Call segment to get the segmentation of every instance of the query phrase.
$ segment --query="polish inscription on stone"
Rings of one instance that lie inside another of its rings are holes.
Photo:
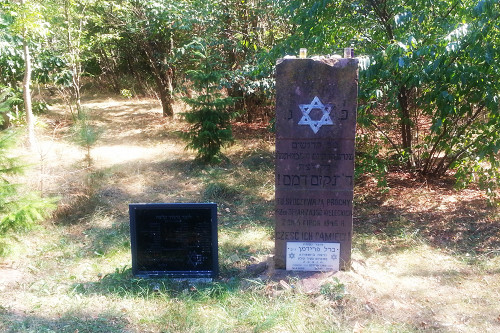
[[[276,73],[277,99],[276,129],[275,210],[275,267],[297,270],[320,270],[331,267],[318,265],[319,269],[315,269],[305,262],[301,266],[299,261],[289,266],[287,255],[288,244],[297,243],[326,244],[331,243],[340,244],[339,268],[344,269],[350,265],[352,229],[354,158],[354,147],[357,101],[357,84],[358,76],[356,59],[321,59],[283,59],[278,63]]]

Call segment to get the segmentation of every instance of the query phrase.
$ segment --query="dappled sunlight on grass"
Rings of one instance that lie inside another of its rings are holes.
[[[469,265],[466,261],[424,244],[420,244],[404,251],[381,256],[375,254],[368,258],[355,251],[354,256],[353,271],[342,273],[348,280],[353,279],[350,287],[361,288],[353,292],[359,297],[363,294],[363,301],[377,313],[381,314],[385,319],[390,318],[399,322],[412,322],[426,329],[442,329],[449,327],[464,329],[482,330],[495,324],[496,311],[494,310],[498,295],[492,294],[500,282],[500,275],[498,271],[491,277],[497,286],[488,284],[488,288],[484,288],[484,271],[480,268]],[[473,317],[483,317],[487,322],[477,321],[473,324],[468,322]]]
[[[219,244],[221,251],[229,253],[236,253],[239,251],[244,252],[245,255],[256,255],[264,253],[270,253],[274,248],[274,241],[271,240],[270,231],[262,228],[258,229],[254,227],[248,227],[239,231],[229,230],[221,230],[219,234]]]
[[[119,161],[122,163],[142,163],[167,157],[172,158],[172,159],[178,156],[178,152],[182,147],[173,146],[173,147],[158,146],[154,147],[148,147],[132,145],[117,145],[115,146],[98,146],[93,149],[92,153],[96,166],[101,167],[108,167],[114,165]]]
[[[91,330],[97,332],[106,332],[110,333],[119,332],[124,332],[128,321],[119,314],[115,316],[111,316],[107,313],[103,314],[94,314],[90,315],[86,313],[74,312],[70,314],[55,317],[51,316],[46,317],[29,314],[25,314],[6,312],[0,313],[0,329],[5,332],[34,332],[33,327],[38,332],[74,332]]]
[[[271,234],[269,230],[263,227],[251,226],[247,226],[243,228],[221,228],[219,231],[219,258],[221,269],[221,276],[224,278],[236,277],[245,273],[245,269],[248,265],[264,261],[274,250],[274,242],[271,238]]]

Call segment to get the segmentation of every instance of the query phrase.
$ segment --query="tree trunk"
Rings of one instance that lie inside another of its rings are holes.
[[[173,109],[173,92],[172,77],[173,73],[171,70],[163,71],[162,66],[155,60],[153,49],[151,45],[145,40],[142,44],[146,55],[149,61],[151,68],[153,72],[153,76],[157,87],[157,91],[160,96],[160,100],[162,105],[163,113],[163,117],[173,117],[174,114]]]
[[[120,94],[120,86],[119,81],[116,74],[116,65],[115,61],[110,60],[106,52],[106,50],[101,47],[97,51],[100,56],[100,67],[105,69],[101,72],[104,74],[105,80],[109,80],[111,86],[113,90],[116,94]],[[136,76],[132,70],[129,65],[129,69],[131,72],[132,76]]]
[[[172,66],[168,63],[168,58],[160,59],[159,53],[165,55],[162,51],[166,51],[169,57],[172,56],[173,46],[173,36],[170,34],[166,49],[163,48],[164,45],[161,41],[159,46],[154,40],[151,40],[150,35],[145,28],[141,28],[140,34],[135,35],[135,42],[142,46],[145,55],[149,63],[156,86],[156,90],[160,97],[164,117],[173,117],[173,78],[174,72]],[[134,2],[134,12],[139,20],[146,20],[147,18],[142,7],[141,2]]]
[[[162,105],[163,115],[165,117],[173,117],[174,114],[173,109],[173,100],[171,92],[171,84],[169,84],[169,81],[165,82],[160,78],[157,78],[155,74],[155,79],[157,87],[157,90],[160,96],[160,100]]]
[[[34,123],[35,122],[33,113],[32,108],[32,102],[30,86],[31,80],[31,61],[29,48],[27,40],[27,33],[26,28],[23,28],[23,49],[25,66],[25,70],[23,82],[23,95],[26,117],[26,121],[28,129],[29,148],[32,149],[35,147],[36,140],[35,136]],[[25,5],[25,0],[21,0],[21,5]]]
[[[67,40],[68,54],[70,55],[71,63],[71,68],[73,73],[72,78],[74,97],[77,111],[77,115],[80,116],[82,108],[81,105],[81,90],[80,92],[81,84],[80,80],[81,78],[81,72],[80,49],[79,51],[80,44],[78,40],[74,46],[71,31],[71,19],[68,8],[69,4],[68,1],[65,1],[65,16],[68,25],[67,30]],[[80,19],[80,24],[79,31],[77,31],[77,38],[80,38],[82,27],[82,22]]]
[[[73,84],[75,95],[75,101],[77,112],[77,113],[80,117],[82,109],[81,102],[81,93],[80,86],[81,88],[80,75],[81,70],[80,66],[75,64],[73,67],[74,74],[73,77]]]
[[[410,113],[409,106],[409,90],[404,86],[399,89],[398,99],[400,106],[401,111],[400,120],[400,128],[402,140],[402,145],[403,149],[408,155],[407,167],[410,168],[413,166],[412,137],[412,129]]]

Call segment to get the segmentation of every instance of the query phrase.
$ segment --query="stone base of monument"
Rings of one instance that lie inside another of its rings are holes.
[[[249,265],[246,270],[247,274],[252,277],[257,278],[271,285],[276,285],[274,292],[277,290],[282,290],[293,289],[305,293],[316,293],[320,291],[321,286],[338,272],[336,271],[321,272],[307,271],[293,271],[281,269],[276,269],[274,257],[270,256],[265,260],[255,264]]]

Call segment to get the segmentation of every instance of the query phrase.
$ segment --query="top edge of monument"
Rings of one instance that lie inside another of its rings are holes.
[[[309,61],[320,62],[332,66],[344,66],[348,64],[358,64],[358,58],[343,58],[337,55],[333,55],[331,56],[316,56],[305,58],[301,58],[294,56],[286,56],[277,60],[276,65],[278,65],[286,61]]]

